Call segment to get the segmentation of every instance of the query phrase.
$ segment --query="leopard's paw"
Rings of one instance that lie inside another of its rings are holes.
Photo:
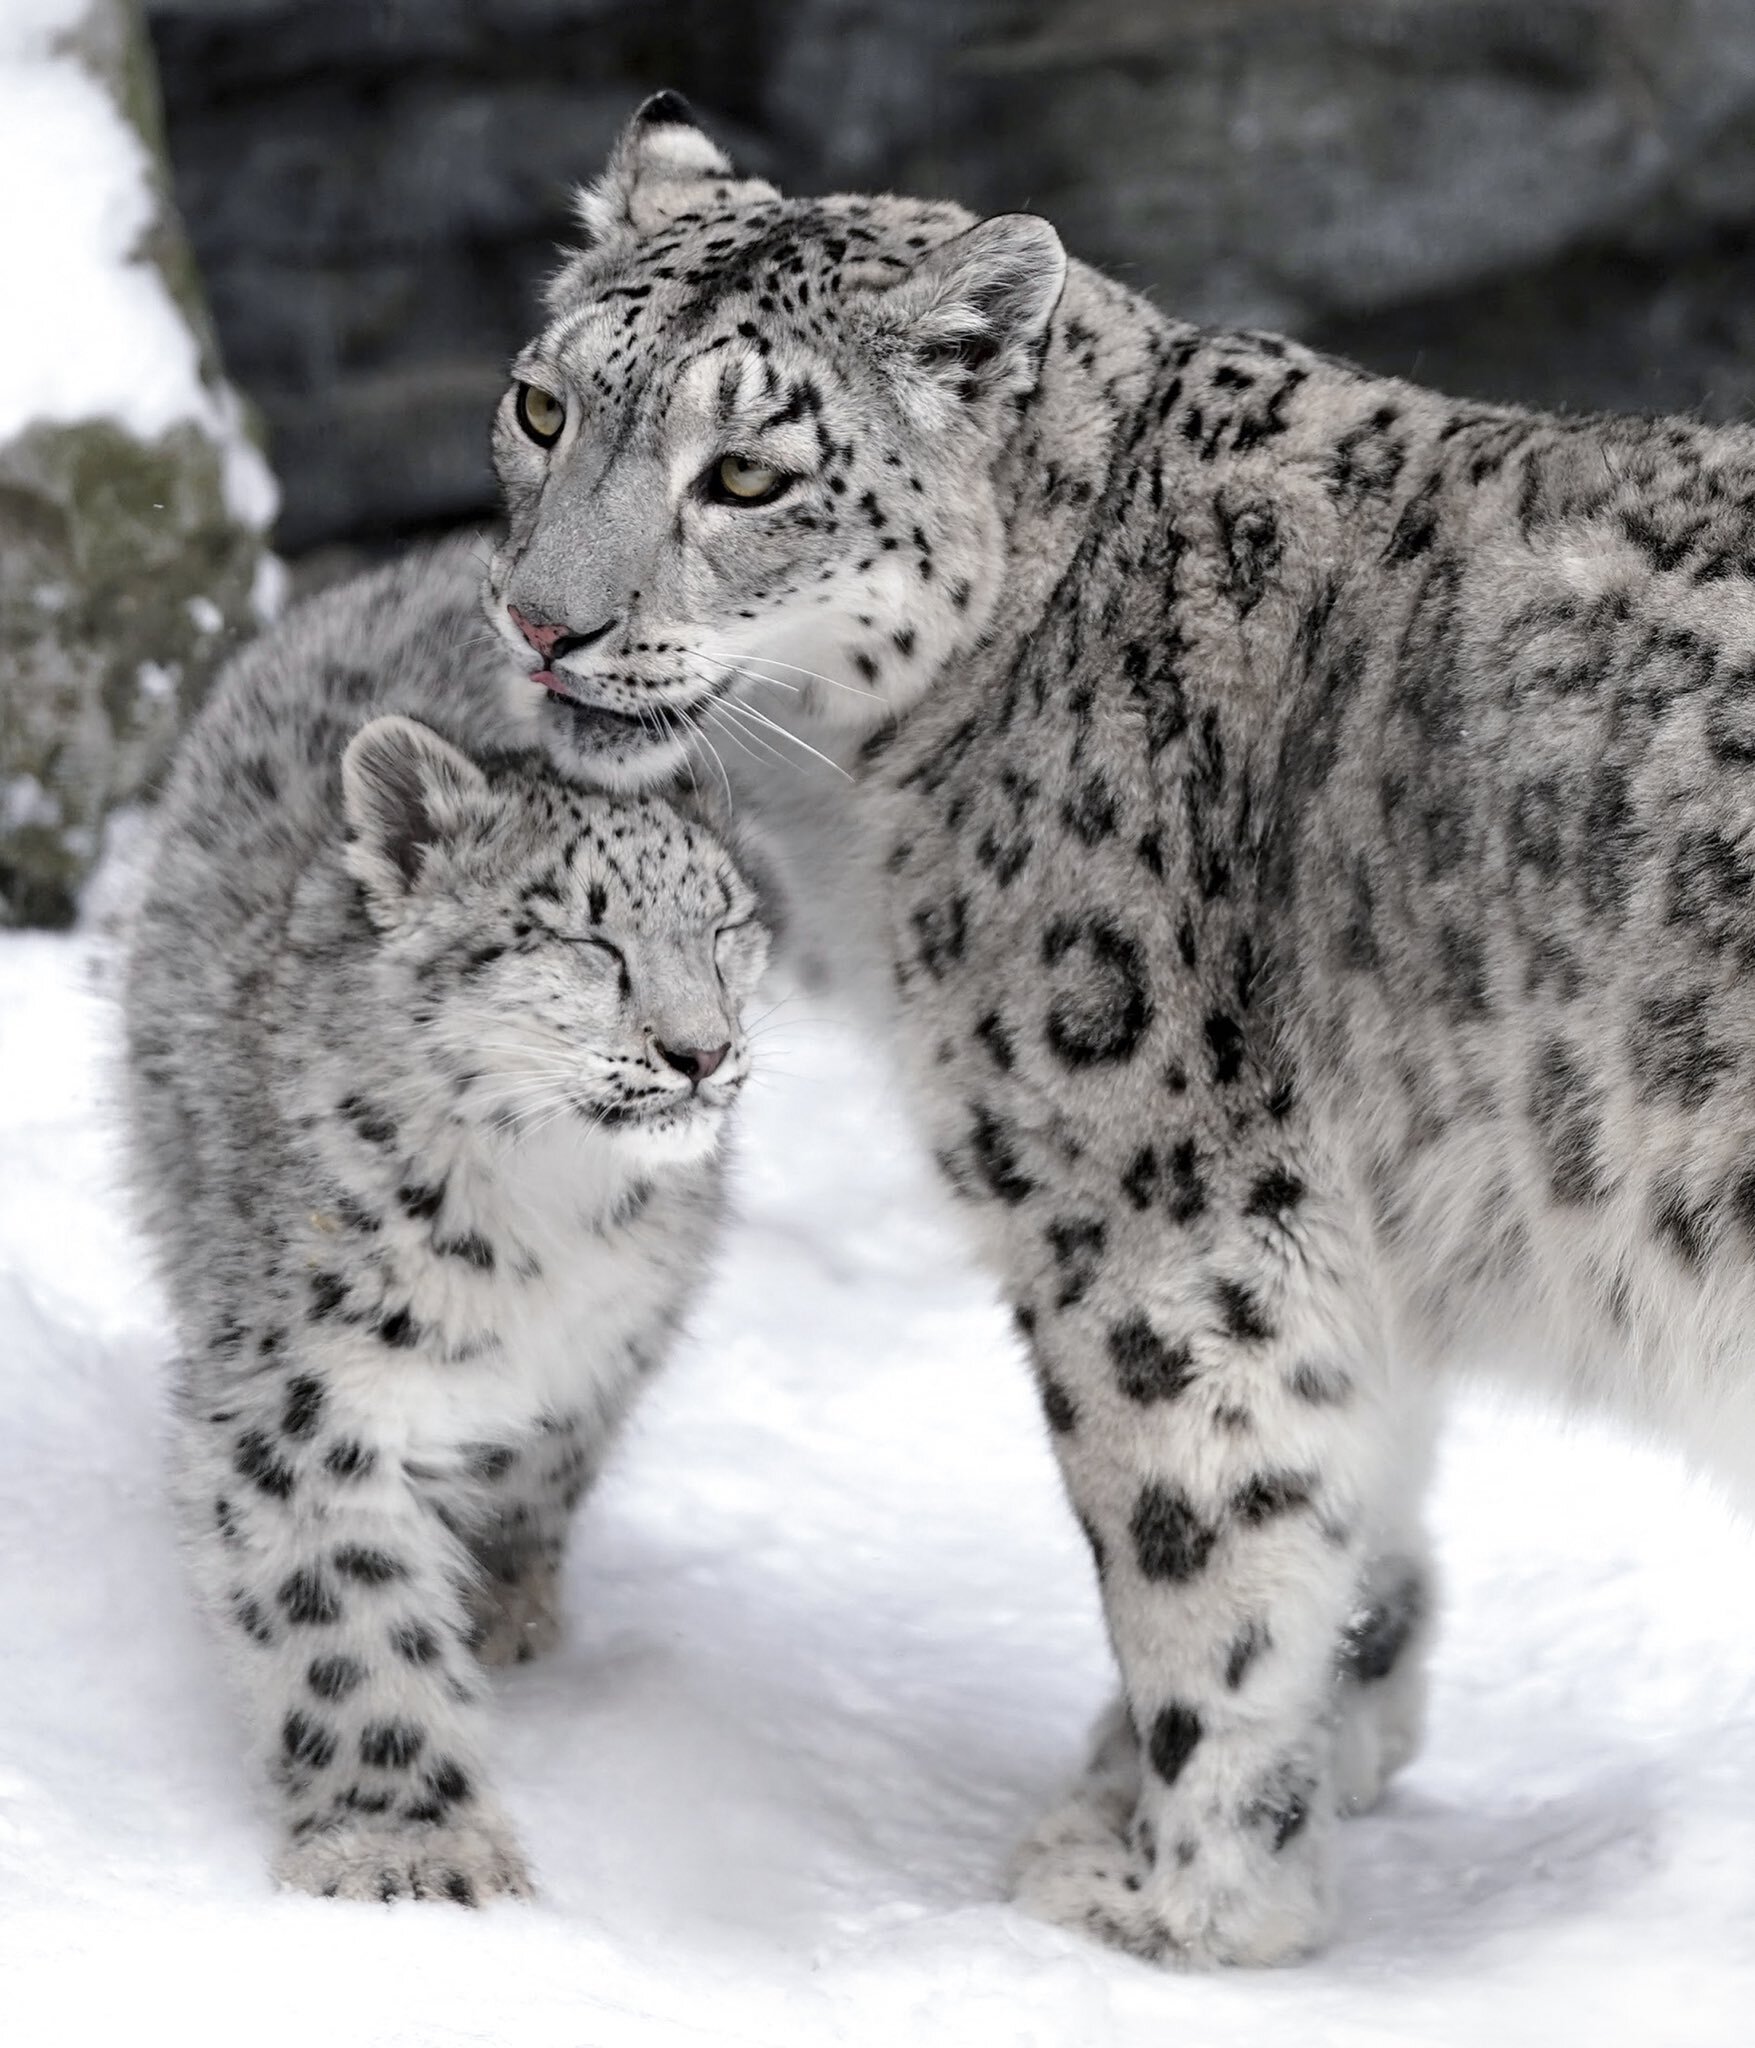
[[[452,1823],[350,1824],[322,1829],[287,1844],[275,1861],[275,1875],[283,1886],[317,1896],[383,1902],[405,1899],[448,1901],[472,1907],[497,1897],[529,1898],[533,1891],[526,1861],[509,1831],[499,1824],[480,1820]]]

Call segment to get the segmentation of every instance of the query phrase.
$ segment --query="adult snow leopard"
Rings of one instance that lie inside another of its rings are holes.
[[[789,726],[849,769],[809,810],[802,776],[768,778],[770,814],[806,836],[796,875],[820,930],[870,934],[933,1150],[982,1232],[1035,1366],[1048,1429],[1095,1558],[1124,1690],[1083,1783],[1024,1848],[1015,1890],[1032,1908],[1152,1959],[1265,1964],[1308,1951],[1330,1928],[1336,1811],[1367,1802],[1417,1741],[1430,1592],[1419,1520],[1440,1369],[1507,1362],[1565,1396],[1669,1428],[1722,1470],[1755,1476],[1755,905],[1755,436],[1673,420],[1559,419],[1442,399],[1263,334],[1196,331],[1065,256],[1047,222],[877,196],[792,201],[735,171],[672,95],[646,105],[578,210],[586,242],[549,287],[550,322],[517,360],[495,431],[510,524],[486,593],[556,761],[628,788],[663,779],[709,740],[788,747],[755,720]]]
[[[196,1578],[226,1625],[279,1798],[282,1880],[330,1896],[477,1899],[528,1888],[524,1858],[491,1789],[482,1664],[521,1660],[553,1640],[553,1587],[571,1515],[636,1391],[661,1362],[718,1235],[722,1207],[719,1139],[748,1062],[738,1014],[766,947],[750,888],[712,833],[654,798],[617,802],[559,779],[539,754],[505,752],[506,715],[475,682],[494,665],[471,605],[468,549],[413,560],[303,606],[230,670],[194,727],[171,783],[127,977],[127,1051],[139,1208],[165,1274],[183,1354],[176,1391],[177,1484]]]

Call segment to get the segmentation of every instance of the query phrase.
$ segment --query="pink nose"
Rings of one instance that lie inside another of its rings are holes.
[[[727,1043],[714,1047],[673,1047],[660,1042],[657,1049],[662,1059],[674,1069],[688,1076],[693,1084],[703,1081],[717,1071],[731,1050],[731,1045]]]
[[[513,623],[532,648],[545,657],[551,652],[556,642],[565,635],[566,629],[559,625],[538,624],[529,619],[514,606],[508,606],[508,613]]]

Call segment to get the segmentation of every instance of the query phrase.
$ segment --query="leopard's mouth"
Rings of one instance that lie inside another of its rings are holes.
[[[546,702],[565,723],[574,741],[589,751],[598,748],[619,752],[658,747],[685,739],[696,724],[707,698],[685,706],[661,701],[631,709],[618,708],[584,695],[577,680],[564,672],[542,669],[532,672],[529,678],[546,692]]]
[[[630,1104],[594,1106],[585,1113],[598,1131],[647,1138],[665,1137],[716,1125],[729,1104],[695,1095],[681,1101],[644,1106]]]

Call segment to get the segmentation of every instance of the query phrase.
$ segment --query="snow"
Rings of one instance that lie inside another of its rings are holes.
[[[1457,1414],[1436,1504],[1450,1588],[1429,1745],[1378,1814],[1348,1825],[1345,1924],[1327,1956],[1295,1971],[1188,1978],[1152,1972],[996,1903],[1005,1850],[1072,1767],[1109,1677],[1094,1590],[1010,1336],[911,1146],[871,1053],[809,999],[789,1001],[759,1042],[769,1066],[748,1107],[738,1230],[689,1342],[583,1516],[569,1584],[570,1640],[552,1659],[502,1685],[503,1784],[545,1884],[536,1906],[372,1908],[274,1895],[263,1873],[267,1836],[216,1660],[187,1604],[157,1474],[166,1330],[116,1193],[103,954],[94,938],[0,938],[0,1727],[0,2007],[10,2041],[61,2046],[167,2035],[186,2048],[443,2048],[505,2043],[521,2048],[1087,2048],[1175,2042],[1181,2048],[1733,2047],[1755,2036],[1755,1538],[1666,1456],[1471,1400]]]
[[[247,435],[235,393],[203,384],[196,341],[159,271],[138,254],[157,209],[148,151],[95,77],[64,45],[87,11],[87,0],[2,0],[0,16],[0,270],[17,302],[0,323],[0,445],[35,423],[111,419],[147,442],[186,420],[200,426],[221,447],[226,503],[247,526],[266,527],[278,497],[265,461]]]

